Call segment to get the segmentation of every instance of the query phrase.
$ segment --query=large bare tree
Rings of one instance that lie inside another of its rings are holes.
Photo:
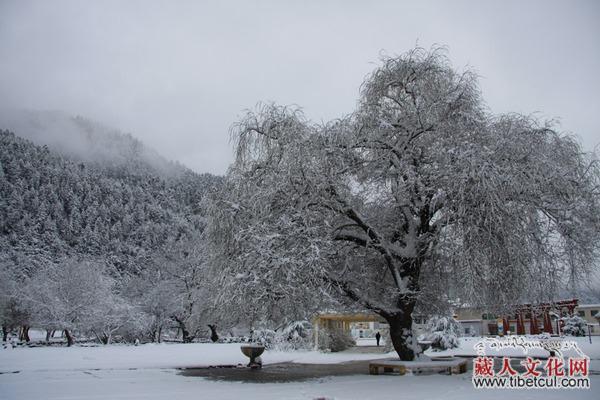
[[[237,154],[220,201],[213,207],[210,234],[218,255],[216,276],[221,280],[223,299],[240,310],[274,319],[333,304],[366,308],[388,320],[393,346],[403,361],[413,359],[412,311],[450,297],[492,306],[513,304],[520,300],[537,301],[553,293],[551,287],[564,281],[566,272],[576,277],[592,269],[600,241],[599,168],[573,138],[557,133],[552,124],[520,115],[491,115],[482,100],[475,73],[456,73],[442,50],[427,51],[417,48],[400,57],[383,59],[381,65],[364,81],[357,109],[351,116],[323,125],[309,123],[298,108],[263,104],[243,117],[232,129]]]

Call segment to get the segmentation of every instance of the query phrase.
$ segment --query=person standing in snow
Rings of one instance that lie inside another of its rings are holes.
[[[380,342],[380,340],[381,336],[379,332],[377,332],[375,336],[376,340],[376,343],[379,348]]]

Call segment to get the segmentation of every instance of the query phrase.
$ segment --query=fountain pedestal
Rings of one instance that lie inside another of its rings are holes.
[[[255,360],[265,351],[265,347],[261,345],[242,345],[241,350],[243,354],[250,358],[250,363],[249,361],[248,367],[255,368],[262,368],[262,363]]]

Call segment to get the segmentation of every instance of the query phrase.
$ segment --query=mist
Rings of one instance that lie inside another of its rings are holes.
[[[309,118],[320,122],[340,117],[353,111],[362,80],[374,68],[382,54],[397,55],[417,45],[427,48],[435,44],[445,45],[455,68],[472,68],[479,72],[482,94],[493,112],[537,113],[540,117],[560,119],[562,130],[577,135],[588,152],[598,144],[600,77],[599,25],[600,5],[593,1],[509,1],[500,3],[484,1],[369,2],[347,1],[278,2],[272,1],[233,2],[101,1],[9,1],[0,2],[0,107],[7,109],[50,110],[84,116],[133,135],[169,159],[176,160],[198,172],[224,173],[233,157],[228,128],[247,109],[262,101],[301,105]]]

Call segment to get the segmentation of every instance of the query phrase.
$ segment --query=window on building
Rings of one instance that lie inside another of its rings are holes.
[[[597,309],[594,309],[590,310],[590,314],[593,318],[594,317],[599,314],[598,313],[599,310]]]
[[[579,312],[578,310],[578,316],[583,317],[585,317],[585,312],[584,310],[580,310]]]

